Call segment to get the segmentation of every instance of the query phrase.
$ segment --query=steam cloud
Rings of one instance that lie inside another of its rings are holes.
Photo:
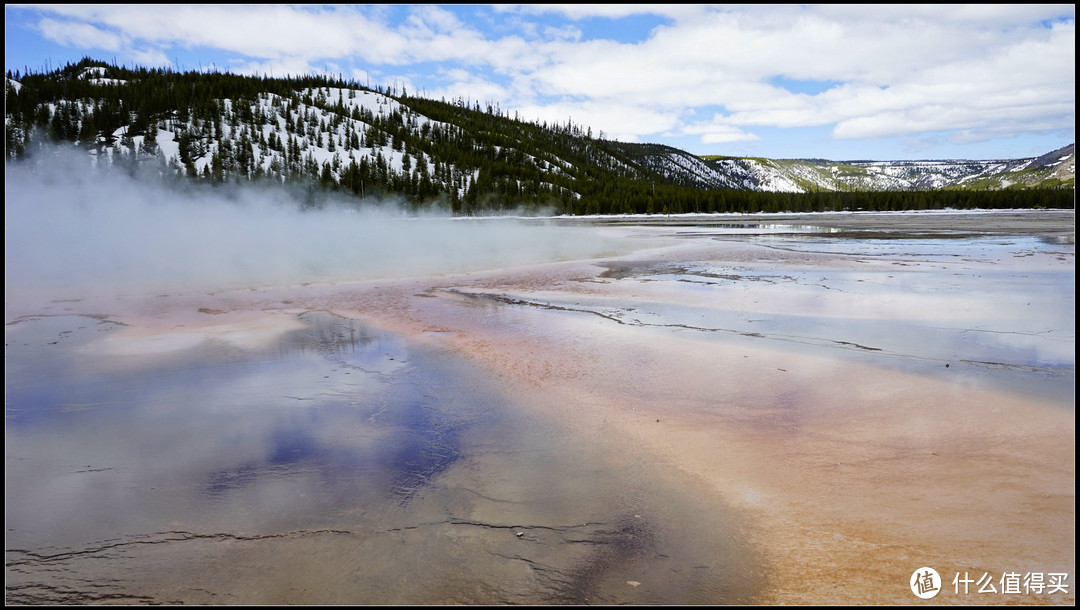
[[[53,299],[111,295],[124,296],[304,283],[393,278],[478,270],[500,266],[611,254],[623,241],[614,235],[604,239],[593,231],[513,218],[469,220],[434,214],[423,216],[405,214],[400,207],[385,202],[342,206],[331,200],[315,211],[304,211],[286,188],[170,186],[158,179],[88,164],[86,155],[52,151],[25,162],[7,164],[5,220],[5,288],[9,298]]]

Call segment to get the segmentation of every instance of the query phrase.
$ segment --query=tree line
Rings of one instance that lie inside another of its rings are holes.
[[[242,76],[228,73],[121,67],[87,58],[47,73],[8,72],[5,113],[5,155],[12,162],[34,154],[35,142],[64,143],[129,163],[153,164],[161,175],[210,184],[259,182],[306,185],[309,192],[333,192],[356,197],[398,197],[417,207],[437,205],[462,215],[525,209],[560,214],[671,214],[697,212],[804,212],[808,211],[1039,208],[1074,208],[1074,189],[936,190],[921,191],[776,193],[699,187],[677,183],[636,161],[635,147],[594,136],[589,128],[572,123],[527,122],[494,105],[461,99],[439,101],[325,75],[293,77]],[[170,133],[179,153],[166,160],[158,145],[161,132]],[[377,94],[377,108],[354,102],[365,94]]]

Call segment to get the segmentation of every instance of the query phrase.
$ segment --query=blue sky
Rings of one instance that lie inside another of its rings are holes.
[[[524,119],[564,123],[569,119],[609,139],[667,144],[695,153],[783,158],[869,159],[1018,158],[1039,155],[1075,141],[1075,5],[610,5],[5,5],[6,69],[38,72],[89,56],[123,65],[281,75],[328,72],[373,85],[402,87],[435,99],[466,99],[494,105]]]

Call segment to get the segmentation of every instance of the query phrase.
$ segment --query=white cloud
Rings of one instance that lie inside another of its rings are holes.
[[[38,25],[40,31],[45,38],[66,46],[96,48],[111,51],[119,50],[124,46],[125,42],[122,37],[114,33],[105,31],[93,25],[89,24],[51,19],[42,19]]]
[[[704,144],[752,140],[757,127],[794,128],[833,126],[834,138],[852,139],[900,136],[919,141],[921,132],[962,130],[962,138],[1073,128],[1075,97],[1075,27],[1073,5],[520,5],[443,8],[439,6],[134,5],[54,5],[37,7],[41,34],[61,44],[126,54],[141,61],[164,63],[174,49],[218,48],[235,72],[293,74],[323,70],[331,65],[344,74],[380,77],[374,84],[406,83],[431,95],[500,102],[503,108],[551,120],[573,119],[631,140],[663,133],[699,136]],[[660,16],[643,41],[589,39],[586,22],[644,15]],[[829,89],[811,94],[788,91],[777,82],[830,82]],[[692,117],[703,108],[722,109],[723,120],[700,122]]]
[[[747,132],[736,126],[728,124],[721,118],[716,118],[712,122],[696,124],[686,128],[685,133],[693,135],[700,135],[702,141],[709,144],[720,143],[751,142],[759,141],[760,137],[753,133]]]
[[[579,28],[572,26],[565,26],[563,27],[547,27],[543,28],[543,35],[548,39],[560,42],[579,42],[583,36],[582,32]]]
[[[278,5],[256,6],[228,5],[102,5],[96,6],[64,5],[41,8],[71,19],[80,19],[117,33],[124,38],[167,47],[175,45],[187,48],[203,46],[263,59],[298,57],[309,59],[357,54],[389,63],[403,55],[406,39],[351,8],[309,8]]]
[[[425,91],[425,96],[431,99],[444,99],[448,101],[452,101],[458,98],[479,103],[484,106],[489,102],[500,102],[510,97],[507,89],[503,86],[463,69],[455,69],[444,73],[443,77],[447,82],[445,86]],[[416,90],[416,85],[409,80],[411,90]]]
[[[432,6],[422,6],[413,10],[406,21],[406,28],[402,28],[404,33],[408,27],[415,27],[417,35],[421,37],[430,36],[436,33],[451,33],[465,26],[456,15],[447,10]]]
[[[555,124],[564,125],[569,121],[579,127],[592,129],[594,137],[599,137],[602,130],[604,138],[631,142],[640,141],[643,135],[664,133],[679,127],[679,116],[672,112],[640,105],[588,101],[582,102],[572,102],[564,101],[544,104],[526,105],[521,108],[522,118]]]
[[[674,17],[684,17],[700,12],[700,8],[693,5],[665,4],[634,4],[545,4],[523,5],[494,5],[497,11],[534,15],[553,14],[558,14],[573,20],[579,20],[596,17],[614,19],[636,15],[654,15]]]

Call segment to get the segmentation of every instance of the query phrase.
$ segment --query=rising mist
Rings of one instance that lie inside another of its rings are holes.
[[[245,186],[199,187],[87,162],[88,156],[57,150],[35,156],[34,162],[11,162],[6,166],[5,247],[5,289],[11,298],[54,299],[110,295],[127,296],[310,283],[383,279],[473,271],[496,267],[613,254],[624,242],[616,237],[604,238],[536,219],[507,218],[463,219],[437,213],[418,214],[389,201],[344,202],[328,194],[312,203],[285,187]]]

